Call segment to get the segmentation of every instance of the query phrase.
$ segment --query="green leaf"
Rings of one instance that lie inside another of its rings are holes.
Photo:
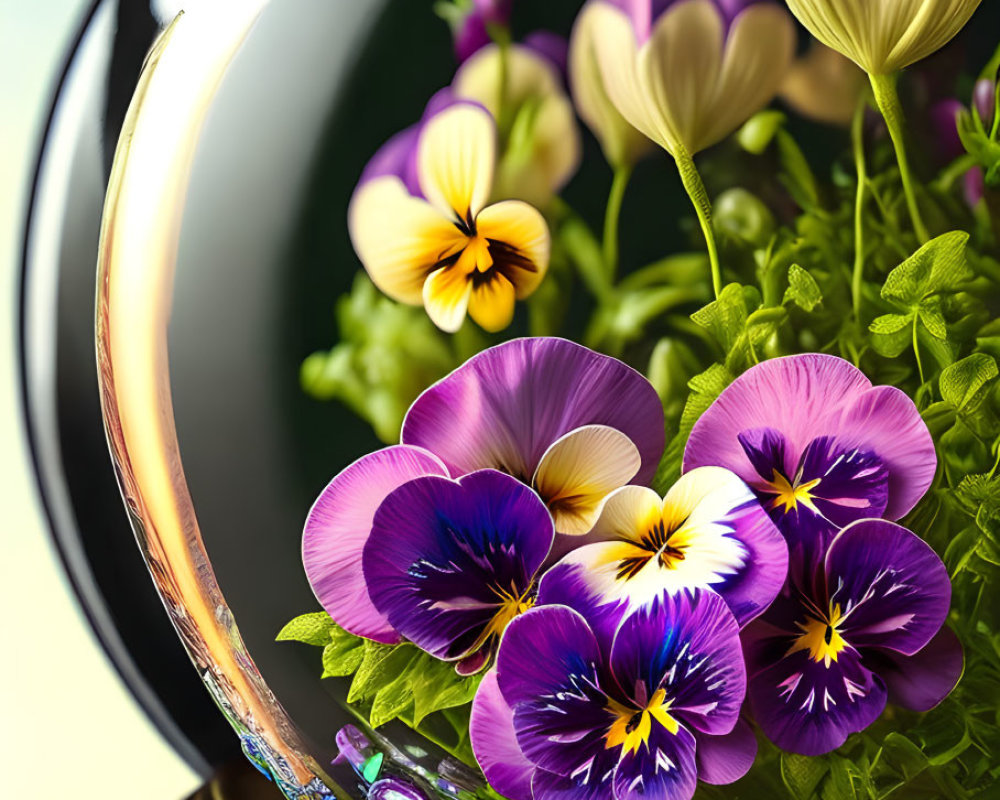
[[[391,678],[386,675],[386,667],[385,663],[398,647],[412,647],[412,645],[385,645],[366,639],[363,643],[363,655],[362,660],[354,676],[347,698],[347,703],[362,702],[368,702],[373,700],[379,688]]]
[[[332,630],[337,626],[326,612],[315,612],[305,614],[297,617],[288,622],[277,635],[276,641],[295,641],[316,646],[325,646],[330,642]]]
[[[896,358],[912,344],[912,336],[913,314],[906,315],[888,314],[876,318],[869,327],[871,334],[871,343],[876,352],[888,358]]]
[[[795,201],[804,209],[816,209],[819,205],[819,192],[816,180],[807,160],[794,138],[786,130],[779,130],[776,135],[779,159],[784,171],[779,178],[789,191]]]
[[[364,652],[363,642],[360,638],[347,635],[336,638],[324,648],[322,659],[323,672],[320,678],[347,676],[353,674],[358,668],[363,660]]]
[[[783,303],[793,302],[805,311],[810,312],[822,301],[822,293],[818,284],[809,272],[797,264],[793,263],[788,268],[788,286],[784,294]]]
[[[851,761],[831,753],[829,757],[829,773],[822,787],[821,794],[822,800],[856,800],[857,795],[854,789],[851,773]]]
[[[942,397],[959,411],[973,408],[982,400],[981,391],[985,385],[997,377],[1000,373],[995,359],[991,356],[980,353],[975,353],[944,369],[940,375],[939,386]]]
[[[869,326],[869,330],[873,333],[882,334],[893,334],[905,328],[909,336],[909,328],[912,323],[912,315],[891,314],[888,314],[877,317]]]
[[[945,340],[948,338],[948,333],[946,323],[941,310],[940,298],[934,297],[923,300],[920,305],[918,313],[920,320],[931,334],[938,339]]]
[[[906,780],[910,780],[928,767],[928,759],[917,745],[901,734],[894,731],[887,734],[882,744],[884,757],[899,771]]]
[[[781,776],[791,795],[798,800],[808,800],[814,793],[822,780],[828,772],[828,765],[825,759],[805,756],[785,752],[781,754],[780,768]]]
[[[748,313],[743,287],[739,284],[732,283],[724,287],[718,298],[691,315],[692,321],[709,331],[721,347],[724,353],[729,353],[745,329]]]
[[[784,113],[774,110],[764,110],[752,116],[737,132],[736,139],[742,148],[753,155],[760,155],[765,151],[784,124],[786,117]]]
[[[410,684],[410,672],[414,669],[414,665],[420,663],[422,652],[412,645],[404,644],[394,648],[392,653],[383,661],[381,674],[385,680],[377,688],[369,716],[371,727],[376,728],[396,718],[408,709],[413,703],[413,695]]]
[[[882,298],[897,303],[901,308],[915,310],[924,298],[943,291],[957,291],[962,284],[973,277],[967,263],[966,250],[969,234],[963,231],[952,231],[929,241],[890,273],[886,279],[881,291]]]

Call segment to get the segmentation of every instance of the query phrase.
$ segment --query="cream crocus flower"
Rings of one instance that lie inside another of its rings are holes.
[[[800,114],[821,122],[845,127],[850,125],[862,97],[867,90],[868,82],[865,73],[847,58],[816,40],[807,53],[793,64],[781,87],[780,97]]]
[[[634,164],[650,149],[651,141],[627,121],[616,108],[608,94],[597,59],[596,44],[602,34],[599,25],[600,11],[595,3],[588,3],[577,17],[570,37],[568,59],[568,78],[577,112],[599,141],[608,162],[614,167],[622,167]]]
[[[499,156],[493,193],[494,198],[517,198],[541,207],[546,205],[576,172],[581,158],[580,135],[572,105],[563,88],[561,75],[554,64],[545,56],[522,43],[508,46],[505,58],[498,44],[484,46],[461,65],[450,87],[456,96],[480,103],[502,124],[503,149]]]
[[[718,0],[682,0],[670,3],[657,17],[653,11],[664,6],[651,0],[625,3],[620,0],[592,0],[589,23],[600,32],[595,41],[595,51],[608,96],[626,120],[673,155],[693,155],[726,137],[774,97],[792,61],[795,43],[794,23],[788,14],[774,3],[722,3]],[[735,5],[739,7],[735,16],[726,12]]]
[[[496,128],[492,116],[478,104],[437,99],[431,103],[445,106],[431,112],[420,125],[393,137],[371,161],[352,198],[349,209],[349,228],[353,245],[374,284],[392,299],[412,305],[423,305],[434,324],[450,333],[461,327],[466,314],[487,331],[500,331],[511,323],[516,299],[528,297],[542,281],[548,266],[550,238],[543,215],[525,202],[512,200],[486,205],[492,189],[496,154]]]
[[[789,9],[817,39],[851,59],[869,74],[879,75],[890,74],[926,57],[941,48],[960,31],[980,4],[981,0],[788,0]]]

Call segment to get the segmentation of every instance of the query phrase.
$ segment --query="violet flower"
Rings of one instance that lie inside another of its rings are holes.
[[[458,672],[469,675],[483,668],[509,622],[534,604],[534,576],[550,552],[554,535],[552,520],[542,501],[527,486],[496,470],[479,470],[456,481],[434,476],[412,479],[387,496],[376,512],[362,561],[365,582],[375,607],[399,633],[425,651],[442,660],[458,661]]]
[[[604,603],[624,603],[632,608],[649,604],[665,592],[671,596],[706,589],[721,594],[741,627],[765,610],[781,589],[787,574],[787,547],[783,538],[747,485],[729,470],[705,466],[683,475],[662,500],[654,490],[638,486],[626,486],[607,496],[594,529],[587,537],[589,543],[570,552],[543,578],[543,586],[577,580]],[[562,602],[551,598],[544,602]]]
[[[697,778],[714,783],[730,783],[748,770],[756,752],[755,738],[739,716],[745,692],[745,674],[735,621],[722,600],[711,592],[663,598],[618,619],[612,639],[598,632],[608,620],[599,620],[595,631],[591,609],[557,605],[539,606],[512,622],[501,644],[496,669],[486,675],[474,699],[470,729],[473,751],[492,786],[511,800],[632,799],[651,797],[685,800],[694,793]]]
[[[556,530],[565,533],[587,533],[594,523],[603,496],[632,480],[648,481],[655,471],[664,443],[662,407],[654,389],[643,376],[621,362],[560,338],[517,339],[484,351],[427,390],[413,404],[403,425],[403,444],[369,454],[344,469],[325,488],[310,511],[303,532],[303,559],[308,580],[320,604],[340,626],[352,633],[384,643],[398,643],[401,635],[372,601],[362,568],[363,553],[371,537],[377,510],[389,494],[413,479],[431,476],[458,478],[481,469],[498,469],[535,488],[555,518]],[[396,536],[390,532],[375,548],[392,546]],[[552,544],[551,535],[543,532],[545,551]]]
[[[452,24],[455,54],[459,61],[463,62],[492,41],[489,29],[492,26],[508,27],[510,19],[512,0],[464,0],[459,5],[465,7],[458,9]]]
[[[747,628],[744,635],[751,711],[765,734],[780,748],[805,755],[819,755],[839,747],[851,733],[864,729],[880,715],[888,700],[918,711],[926,711],[941,701],[956,684],[962,669],[962,652],[956,636],[942,626],[948,611],[951,589],[945,567],[930,547],[907,529],[885,520],[861,520],[846,527],[831,543],[815,573],[808,575]]]
[[[586,534],[596,521],[600,503],[608,493],[629,482],[646,483],[653,477],[664,445],[663,409],[655,390],[643,376],[621,362],[564,339],[530,338],[510,341],[480,353],[420,395],[403,421],[402,442],[434,453],[455,477],[482,468],[497,468],[534,487],[552,512],[558,533]]]
[[[843,359],[816,353],[769,360],[753,367],[728,386],[694,426],[685,450],[684,471],[707,465],[726,466],[754,489],[786,538],[793,558],[805,550],[821,554],[838,530],[854,520],[875,517],[899,519],[911,509],[930,486],[937,465],[932,438],[912,400],[900,390],[889,386],[874,387],[862,372]]]

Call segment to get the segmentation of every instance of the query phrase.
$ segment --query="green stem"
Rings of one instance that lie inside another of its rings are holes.
[[[923,370],[918,341],[918,333],[919,315],[913,314],[912,337],[912,344],[916,361],[918,368],[918,372],[922,388],[926,383]]]
[[[863,98],[857,105],[852,124],[852,143],[857,176],[857,186],[855,202],[854,230],[855,240],[855,253],[852,282],[852,294],[854,315],[857,325],[861,326],[861,297],[864,261],[864,237],[863,214],[865,202],[865,189],[867,178],[863,136],[863,127],[864,113],[867,103]]]
[[[674,155],[682,182],[692,202],[705,239],[709,257],[714,295],[718,298],[722,289],[720,262],[711,221],[712,207],[705,187],[691,155],[681,148]]]
[[[632,172],[632,165],[622,165],[615,168],[614,175],[607,202],[604,224],[602,250],[605,264],[610,282],[614,283],[619,261],[619,240],[618,231],[621,209],[624,197]]]
[[[922,245],[930,238],[921,216],[917,201],[904,143],[904,118],[896,86],[897,74],[869,74],[877,107],[884,118],[894,147],[901,176],[905,198],[915,232]]]

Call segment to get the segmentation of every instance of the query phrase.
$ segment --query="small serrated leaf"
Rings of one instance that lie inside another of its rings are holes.
[[[912,315],[891,314],[887,314],[878,317],[870,323],[869,329],[872,333],[883,334],[893,334],[905,328],[908,328],[912,323]]]
[[[782,779],[792,796],[798,800],[809,800],[828,771],[828,764],[824,758],[810,757],[784,752],[781,754],[780,769]]]
[[[960,411],[973,408],[983,387],[1000,374],[996,360],[991,356],[981,353],[975,353],[943,369],[939,379],[939,387],[943,399]]]
[[[364,647],[361,639],[354,636],[354,640],[342,638],[331,643],[324,648],[322,659],[323,672],[320,678],[333,677],[341,677],[353,674],[359,668],[364,656]]]
[[[888,274],[881,290],[882,298],[896,303],[905,309],[915,309],[923,298],[945,290],[956,290],[973,276],[968,266],[965,252],[969,234],[963,231],[951,231],[929,241]]]
[[[783,303],[793,302],[805,311],[810,312],[822,301],[822,293],[818,284],[809,272],[794,262],[788,269],[788,286],[784,294]]]
[[[332,630],[337,626],[326,612],[316,612],[301,615],[288,622],[281,630],[276,637],[276,641],[295,641],[315,646],[324,646],[329,643]]]

